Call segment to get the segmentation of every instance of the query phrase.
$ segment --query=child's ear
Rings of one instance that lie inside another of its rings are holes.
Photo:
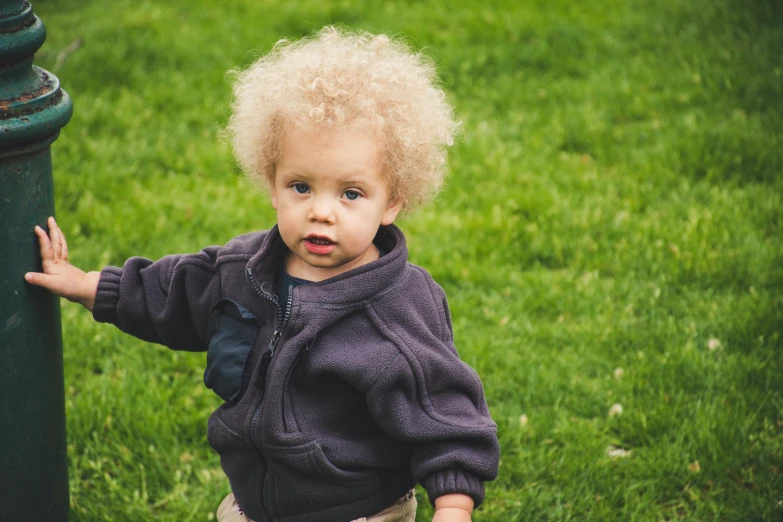
[[[389,225],[393,223],[400,211],[402,206],[402,201],[390,201],[382,217],[381,224],[384,225]]]
[[[270,192],[271,204],[276,211],[278,207],[277,202],[276,192],[274,186],[270,186]]]

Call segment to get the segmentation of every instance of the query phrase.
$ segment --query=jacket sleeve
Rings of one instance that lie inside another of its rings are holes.
[[[499,463],[499,447],[496,424],[491,419],[479,377],[475,371],[459,359],[451,338],[451,324],[446,318],[439,317],[440,327],[429,337],[419,335],[417,340],[403,332],[386,331],[400,350],[377,375],[366,393],[367,404],[375,420],[390,437],[410,443],[413,449],[412,470],[414,477],[427,491],[431,505],[440,496],[451,493],[462,493],[472,497],[476,507],[484,500],[484,481],[496,479]],[[443,305],[436,313],[449,315],[443,294]]]
[[[102,269],[92,315],[96,321],[114,323],[120,330],[146,341],[162,344],[176,350],[203,351],[207,349],[206,338],[211,307],[216,300],[220,289],[220,281],[216,273],[216,260],[219,247],[209,247],[196,254],[180,255],[169,255],[155,262],[139,257],[129,258],[122,268],[110,266]]]

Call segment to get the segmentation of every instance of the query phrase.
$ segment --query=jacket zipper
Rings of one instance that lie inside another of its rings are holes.
[[[269,505],[269,498],[268,491],[269,479],[268,472],[264,475],[262,491],[263,497],[263,501],[266,507],[267,506]]]
[[[261,297],[273,303],[277,311],[277,327],[274,332],[269,344],[262,356],[260,364],[259,373],[256,384],[261,390],[262,394],[261,399],[253,414],[250,425],[250,439],[253,446],[260,451],[255,435],[261,407],[265,394],[266,376],[272,356],[273,356],[289,318],[292,304],[292,285],[289,289],[285,314],[281,319],[282,311],[277,299],[272,295],[262,291],[255,280],[250,268],[246,268],[247,277],[255,292]],[[259,506],[260,510],[269,518],[268,507],[268,468],[264,475],[262,487],[263,506]]]

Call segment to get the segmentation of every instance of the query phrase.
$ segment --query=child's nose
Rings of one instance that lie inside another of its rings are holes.
[[[312,203],[309,214],[308,219],[312,221],[316,221],[330,223],[334,223],[335,221],[334,202],[329,197],[315,197],[311,199]]]

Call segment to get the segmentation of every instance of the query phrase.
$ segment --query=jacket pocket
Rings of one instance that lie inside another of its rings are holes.
[[[210,339],[207,355],[207,364],[204,374],[204,381],[206,386],[211,389],[227,402],[231,402],[238,398],[242,390],[246,363],[259,329],[259,324],[257,318],[243,306],[229,300],[222,300],[215,307],[213,311],[213,333]]]
[[[262,459],[258,459],[253,450],[243,437],[228,427],[219,417],[221,409],[217,409],[209,418],[207,435],[208,443],[219,454],[221,466],[229,480],[233,492],[239,505],[249,512],[253,513],[259,510],[258,504],[260,487],[266,470]]]
[[[328,459],[319,443],[314,441],[303,445],[291,447],[286,447],[263,445],[263,451],[269,463],[264,486],[266,504],[272,517],[282,517],[315,512],[339,505],[349,504],[378,494],[377,474],[369,470],[360,470],[356,471],[340,469]]]

